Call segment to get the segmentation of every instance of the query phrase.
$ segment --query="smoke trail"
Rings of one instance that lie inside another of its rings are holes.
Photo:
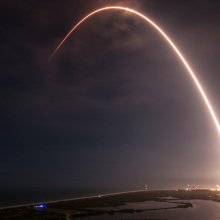
[[[131,9],[122,7],[112,6],[114,7],[105,7],[92,12],[85,17],[72,28],[72,29],[66,36],[56,49],[51,56],[48,61],[49,62],[53,56],[60,47],[71,33],[85,20],[92,15],[96,13],[104,10],[115,9],[125,10],[138,15],[147,21],[157,29],[164,37],[169,43],[175,51],[182,61],[183,63],[186,67],[197,86],[204,99],[207,106],[213,118],[219,132],[220,134],[220,126],[212,108],[204,92],[195,75],[187,63],[184,58],[176,47],[164,32],[152,21],[151,20],[140,13]]]

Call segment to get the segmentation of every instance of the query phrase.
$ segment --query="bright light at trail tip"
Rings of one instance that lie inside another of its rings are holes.
[[[216,125],[219,132],[220,134],[220,126],[212,108],[204,92],[195,75],[182,55],[173,43],[163,31],[152,21],[148,18],[142,14],[138,12],[133,10],[133,9],[115,6],[111,6],[113,7],[106,7],[98,9],[92,12],[85,17],[75,25],[72,29],[66,36],[59,45],[56,49],[51,56],[48,61],[49,62],[53,56],[60,47],[71,33],[85,20],[92,15],[98,12],[105,10],[115,9],[124,10],[128,11],[137,15],[143,18],[144,19],[157,29],[160,33],[168,42],[177,54],[183,63],[193,79],[199,90],[210,112]]]

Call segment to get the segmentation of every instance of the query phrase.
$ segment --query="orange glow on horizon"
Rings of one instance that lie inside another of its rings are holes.
[[[208,107],[211,114],[219,132],[220,134],[220,126],[212,108],[204,92],[195,75],[182,55],[176,47],[168,37],[155,23],[145,16],[138,12],[128,8],[115,6],[111,6],[113,7],[105,7],[94,11],[89,14],[76,24],[72,29],[66,36],[59,45],[56,49],[51,56],[48,61],[49,62],[53,56],[60,47],[71,33],[85,20],[92,15],[96,13],[104,10],[115,9],[125,10],[138,15],[147,21],[157,29],[164,37],[172,47],[175,51],[189,72],[194,81],[203,97],[207,106]]]

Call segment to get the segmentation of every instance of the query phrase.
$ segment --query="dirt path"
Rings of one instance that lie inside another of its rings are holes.
[[[66,220],[72,220],[70,218],[71,214],[67,213],[66,214]]]

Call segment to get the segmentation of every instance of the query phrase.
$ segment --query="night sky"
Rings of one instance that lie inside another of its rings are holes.
[[[167,34],[182,53],[195,73],[209,99],[218,119],[220,120],[220,24],[220,2],[207,0],[179,1],[173,0],[140,0],[126,1],[104,0],[63,0],[43,1],[2,0],[0,4],[0,13],[1,39],[0,44],[1,56],[0,87],[1,91],[0,126],[0,187],[103,188],[110,190],[134,190],[145,189],[146,183],[149,189],[183,188],[190,184],[198,184],[202,187],[213,187],[220,182],[220,136],[210,113],[194,82],[180,60],[162,36],[149,24],[141,18],[131,13],[119,10],[108,10],[93,15],[79,26],[69,37],[47,65],[48,59],[65,36],[81,19],[94,10],[107,6],[122,6],[134,9],[153,20]]]

